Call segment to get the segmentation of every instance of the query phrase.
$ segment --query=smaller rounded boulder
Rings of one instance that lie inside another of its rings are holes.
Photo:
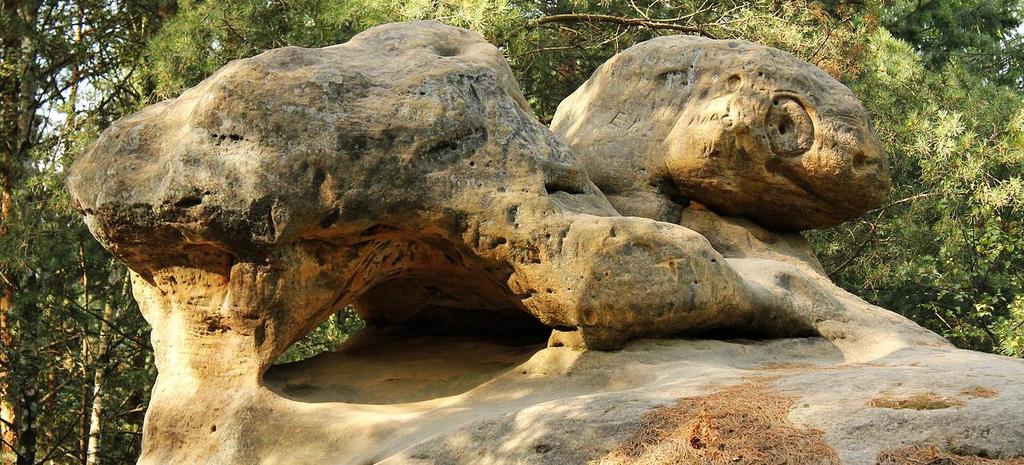
[[[674,222],[691,199],[723,215],[746,217],[773,231],[796,231],[828,227],[859,216],[884,202],[891,186],[888,164],[863,105],[848,88],[812,64],[773,48],[736,40],[716,40],[686,36],[667,36],[641,43],[619,54],[598,68],[589,80],[559,105],[551,126],[577,152],[592,179],[621,214]]]

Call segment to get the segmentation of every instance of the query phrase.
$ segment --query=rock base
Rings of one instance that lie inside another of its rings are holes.
[[[945,347],[909,347],[873,359],[849,362],[833,344],[818,338],[771,340],[640,340],[617,352],[581,351],[529,341],[485,340],[462,337],[390,338],[364,335],[344,350],[291,364],[275,366],[251,392],[235,392],[234,421],[216,427],[226,446],[202,463],[327,464],[497,464],[676,463],[671,457],[705,457],[708,463],[743,463],[775,463],[749,452],[756,449],[786,463],[871,464],[909,454],[907,447],[980,457],[1024,456],[1024,361]],[[767,441],[779,437],[808,442],[796,448]],[[168,457],[143,457],[141,464],[167,463]],[[744,429],[743,442],[735,442],[736,433],[725,428]],[[662,434],[651,438],[652,421]]]

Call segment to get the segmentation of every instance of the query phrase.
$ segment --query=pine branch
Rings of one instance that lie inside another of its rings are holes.
[[[713,35],[698,27],[687,26],[671,22],[667,22],[628,17],[623,17],[599,14],[557,14],[538,18],[527,23],[526,27],[531,29],[548,24],[563,23],[586,22],[599,22],[641,27],[652,29],[671,30],[693,34],[697,34],[711,38],[715,38]]]

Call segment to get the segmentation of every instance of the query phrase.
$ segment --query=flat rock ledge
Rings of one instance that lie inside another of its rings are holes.
[[[293,364],[275,366],[266,374],[265,387],[254,393],[265,407],[251,437],[274,438],[270,443],[253,445],[262,463],[292,463],[299,455],[304,463],[343,464],[513,464],[816,463],[870,464],[881,463],[1019,463],[1024,449],[1024,361],[945,347],[909,347],[852,364],[830,343],[818,338],[725,341],[680,339],[635,341],[615,353],[461,338],[370,338],[372,345],[359,340],[343,350]],[[270,435],[270,431],[318,431],[314,434]],[[935,460],[917,461],[931,453]]]

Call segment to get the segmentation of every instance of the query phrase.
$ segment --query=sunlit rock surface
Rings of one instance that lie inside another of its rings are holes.
[[[642,426],[641,416],[655,406],[752,380],[794,402],[789,415],[798,428],[822,428],[829,447],[848,463],[869,463],[878,451],[908,442],[936,442],[959,434],[960,444],[991,454],[1021,453],[1021,408],[993,428],[991,406],[1021,407],[1020,361],[954,350],[944,340],[897,315],[869,304],[830,283],[798,229],[834,223],[876,205],[889,189],[885,163],[860,105],[849,91],[814,68],[750,43],[749,66],[775,78],[724,100],[756,100],[728,132],[713,126],[672,125],[671,146],[739,147],[766,166],[783,154],[790,165],[782,178],[747,183],[744,170],[694,168],[691,148],[668,152],[660,179],[643,173],[655,165],[623,163],[617,171],[602,170],[585,138],[602,134],[580,102],[554,126],[575,128],[564,140],[535,120],[499,51],[475,33],[431,21],[375,27],[340,45],[320,49],[282,48],[230,63],[192,90],[115,122],[72,167],[67,186],[94,235],[132,270],[134,294],[152,328],[158,375],[146,419],[141,464],[583,463],[607,459]],[[289,365],[271,366],[285,349],[348,304],[368,323],[343,350]],[[960,400],[940,413],[891,412],[868,404],[878,396],[910,395],[922,390]],[[722,206],[697,180],[718,183],[768,201],[777,224],[740,199]],[[666,88],[664,113],[710,112],[709,99],[679,100]],[[656,152],[638,132],[624,137],[622,157],[645,157]],[[664,132],[663,114],[623,107],[640,124]],[[702,73],[733,73],[736,57],[701,61]],[[781,82],[803,82],[785,102],[755,93],[776,91]],[[658,55],[664,39],[637,48],[655,62],[676,62]],[[602,193],[611,177],[645,188]],[[707,57],[729,57],[728,44],[700,41],[691,45],[718,50]],[[780,124],[795,126],[767,139],[756,139]],[[986,396],[957,394],[977,383]],[[775,198],[763,189],[778,184]]]
[[[718,40],[676,35],[649,40],[614,56],[595,71],[591,78],[559,105],[551,126],[580,156],[590,176],[621,213],[675,222],[689,200],[695,200],[725,215],[747,217],[770,229],[794,231],[831,226],[858,216],[882,203],[890,188],[888,164],[863,106],[850,90],[818,68],[780,50],[737,40]]]

